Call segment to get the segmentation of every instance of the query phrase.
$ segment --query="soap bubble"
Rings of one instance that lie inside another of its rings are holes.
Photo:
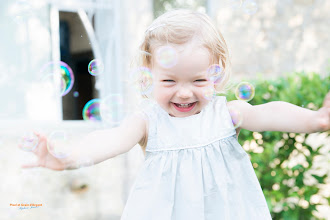
[[[73,94],[73,95],[75,98],[79,97],[79,92],[78,91],[74,91]]]
[[[89,101],[85,104],[85,105],[82,112],[83,118],[85,120],[99,121],[101,120],[100,113],[100,99],[93,99]]]
[[[162,46],[156,50],[156,55],[155,55],[157,63],[164,68],[170,68],[176,65],[178,61],[178,56],[176,51],[173,47],[169,46]]]
[[[91,60],[88,66],[88,72],[92,75],[94,76],[102,74],[104,70],[104,65],[101,61],[97,59],[93,59],[92,62]]]
[[[229,114],[230,114],[233,125],[235,129],[239,127],[242,123],[243,122],[243,118],[241,112],[236,108],[231,106],[229,107],[228,108]]]
[[[107,124],[116,125],[120,123],[127,114],[129,109],[125,108],[124,103],[124,99],[122,95],[118,94],[111,94],[101,99],[100,106],[100,113],[102,121],[106,123]]]
[[[33,151],[37,146],[39,142],[39,138],[37,136],[34,132],[28,131],[30,132],[25,132],[22,136],[19,141],[20,148],[25,151]]]
[[[217,64],[214,64],[210,66],[209,67],[207,70],[207,76],[208,80],[209,80],[215,84],[221,83],[220,82],[223,76],[223,72],[221,66]]]
[[[238,100],[249,101],[254,98],[255,93],[255,89],[253,85],[247,82],[242,82],[236,87],[235,94],[235,95]]]
[[[149,68],[145,67],[138,67],[130,72],[129,79],[129,80],[132,84],[135,90],[142,95],[145,95],[150,94],[153,88],[153,76]]]
[[[203,96],[206,100],[211,101],[216,95],[215,89],[214,89],[213,85],[211,86],[207,86],[209,87],[204,88],[203,92]]]
[[[54,131],[48,136],[47,143],[47,148],[50,154],[57,158],[64,158],[70,155],[70,149],[72,141],[72,137],[71,133],[63,130],[56,130],[58,131]]]
[[[64,96],[68,93],[69,93],[73,86],[74,82],[74,75],[72,70],[70,66],[64,62],[61,61],[57,62],[51,62],[47,63],[41,68],[40,73],[44,79],[45,76],[55,82],[55,84],[60,85],[60,92],[62,96]]]

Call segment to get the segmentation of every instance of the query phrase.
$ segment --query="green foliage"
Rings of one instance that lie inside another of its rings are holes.
[[[319,219],[312,214],[316,211],[316,206],[322,204],[311,201],[312,196],[320,193],[320,187],[325,185],[326,174],[320,175],[313,173],[312,166],[315,158],[320,155],[320,150],[323,146],[310,146],[306,141],[310,134],[305,134],[274,132],[263,132],[259,133],[242,130],[239,136],[239,141],[242,145],[246,144],[251,147],[247,151],[249,155],[257,176],[259,180],[268,204],[273,219],[278,220],[288,220]],[[295,73],[273,80],[267,80],[263,79],[259,76],[257,80],[249,82],[255,86],[255,96],[249,103],[253,105],[257,105],[273,101],[285,101],[306,108],[317,110],[322,106],[323,100],[326,94],[330,89],[330,75],[322,79],[318,74],[312,73]],[[296,164],[292,159],[298,156],[304,158],[303,162]],[[236,99],[232,91],[227,97],[228,101]],[[315,179],[313,183],[305,181],[307,176]],[[329,202],[329,198],[320,195],[322,199],[319,201],[325,201]],[[329,136],[329,132],[324,132],[325,136]],[[260,150],[256,152],[256,147]]]

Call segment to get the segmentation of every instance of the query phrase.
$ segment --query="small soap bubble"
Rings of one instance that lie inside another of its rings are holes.
[[[242,82],[236,87],[235,94],[235,95],[238,100],[249,101],[254,98],[255,93],[255,89],[253,85],[247,82]]]
[[[102,74],[104,70],[104,65],[101,61],[97,59],[93,59],[92,62],[91,60],[88,66],[88,72],[92,75],[94,76]]]
[[[82,112],[83,119],[86,120],[99,121],[101,120],[100,111],[100,99],[93,99],[89,101],[85,104],[85,105]]]
[[[228,110],[231,117],[231,119],[235,129],[239,127],[242,123],[243,119],[241,112],[237,109],[233,107],[228,107]]]
[[[73,94],[73,95],[75,98],[79,97],[79,92],[78,91],[74,91]]]
[[[53,80],[51,81],[55,83],[55,85],[60,85],[60,90],[61,96],[65,96],[68,92],[69,93],[73,86],[74,82],[74,74],[72,70],[69,65],[64,62],[60,61],[58,62],[51,62],[47,63],[41,68],[40,73],[43,77],[47,76],[47,78]]]
[[[139,67],[135,69],[134,69],[130,72],[129,79],[130,82],[132,83],[135,90],[142,95],[145,95],[150,94],[153,88],[153,76],[149,68],[145,67]]]
[[[251,15],[256,13],[258,9],[258,6],[255,0],[245,0],[242,6],[243,7],[243,11],[247,14]]]
[[[178,60],[178,56],[176,51],[173,47],[169,46],[163,46],[159,48],[158,48],[156,52],[156,62],[161,66],[164,68],[170,68],[176,65]]]
[[[68,132],[61,130],[57,130],[59,131],[53,131],[49,136],[47,140],[47,148],[50,154],[57,158],[64,158],[70,155],[71,138],[71,134]]]
[[[220,82],[222,78],[222,73],[223,75],[222,69],[219,64],[214,64],[210,66],[209,67],[207,70],[207,75],[208,81],[209,79],[212,83],[216,84],[220,83]]]
[[[101,118],[104,123],[112,125],[116,125],[120,123],[126,115],[127,111],[124,111],[125,107],[124,106],[124,99],[122,95],[118,94],[111,94],[100,100],[100,112]]]
[[[203,96],[206,100],[211,101],[216,95],[215,89],[214,89],[213,85],[211,86],[206,87],[203,91]]]
[[[39,142],[39,137],[38,139],[37,135],[30,131],[29,132],[25,132],[22,136],[19,142],[19,144],[22,150],[27,151],[33,151],[37,146]]]

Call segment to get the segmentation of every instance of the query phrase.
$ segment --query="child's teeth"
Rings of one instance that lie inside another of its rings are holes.
[[[189,104],[179,104],[180,107],[187,107],[191,105],[191,103]]]

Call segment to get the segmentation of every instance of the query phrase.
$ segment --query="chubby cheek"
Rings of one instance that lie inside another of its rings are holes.
[[[200,89],[195,93],[198,98],[199,104],[202,107],[206,106],[209,103],[210,99],[209,95],[208,94],[209,90],[206,88],[202,88],[204,89]]]
[[[159,104],[164,107],[167,106],[171,98],[171,94],[170,90],[167,89],[167,90],[163,88],[155,88],[154,91],[153,96],[154,94],[154,98],[157,102]]]

